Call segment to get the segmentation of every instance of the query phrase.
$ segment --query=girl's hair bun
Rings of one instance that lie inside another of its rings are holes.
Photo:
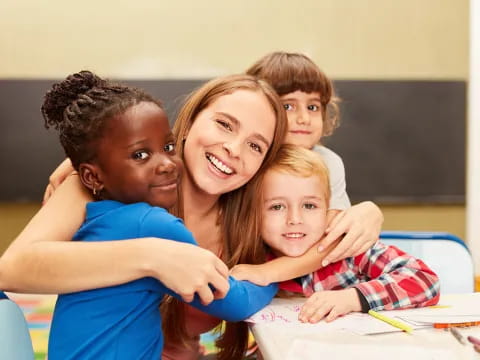
[[[77,100],[91,102],[91,98],[85,95],[86,93],[95,88],[100,88],[107,82],[89,71],[84,70],[74,74],[70,75],[64,80],[59,83],[54,84],[51,89],[46,93],[41,110],[45,121],[45,125],[47,128],[51,126],[57,129],[62,126],[62,124],[65,120],[65,112],[66,108]]]

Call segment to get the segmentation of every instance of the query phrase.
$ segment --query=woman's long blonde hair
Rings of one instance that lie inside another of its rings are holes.
[[[279,97],[269,84],[250,75],[232,75],[211,80],[195,91],[188,97],[180,112],[174,125],[173,132],[177,140],[177,152],[183,159],[184,155],[184,139],[188,136],[188,132],[199,113],[220,97],[241,90],[256,92],[267,99],[276,117],[275,131],[271,145],[260,168],[254,176],[253,180],[270,166],[284,140],[287,129],[287,120],[285,111]],[[239,263],[246,263],[257,264],[265,261],[264,246],[256,240],[260,229],[260,214],[255,208],[255,199],[260,190],[250,186],[237,189],[220,196],[219,203],[219,216],[218,221],[222,237],[222,258],[229,267]],[[221,350],[216,357],[220,360],[234,360],[242,358],[248,345],[248,327],[244,322],[237,323],[227,323],[221,337],[217,340],[217,347]],[[167,297],[162,304],[162,311],[165,342],[174,342],[184,344],[187,337],[185,322],[185,304],[171,297]],[[183,200],[180,192],[177,206],[173,211],[175,215],[183,218]]]

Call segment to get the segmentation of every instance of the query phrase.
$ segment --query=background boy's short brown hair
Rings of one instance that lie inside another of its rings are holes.
[[[263,57],[247,69],[246,73],[267,81],[275,89],[279,96],[282,96],[297,91],[302,91],[308,93],[319,92],[320,98],[322,115],[324,123],[323,136],[331,135],[336,127],[338,127],[339,116],[338,99],[335,95],[334,89],[331,81],[309,57],[299,53],[273,52]]]

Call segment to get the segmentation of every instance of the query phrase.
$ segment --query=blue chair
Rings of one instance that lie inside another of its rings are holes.
[[[7,298],[4,293],[0,291],[0,359],[31,360],[35,359],[31,340],[27,324],[23,314],[21,310],[17,304]]]
[[[393,245],[423,261],[434,271],[436,272],[440,280],[440,285],[441,293],[445,294],[450,293],[467,293],[474,292],[474,269],[472,257],[465,243],[459,238],[451,234],[442,232],[383,231],[380,235],[380,240],[387,245]]]

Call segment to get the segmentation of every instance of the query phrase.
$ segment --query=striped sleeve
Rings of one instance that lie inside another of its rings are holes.
[[[364,295],[372,310],[387,310],[428,306],[438,303],[439,297],[439,281],[437,275],[421,261],[393,246],[388,246],[379,242],[366,252],[354,258],[355,264],[363,277],[370,280],[353,285]]]

